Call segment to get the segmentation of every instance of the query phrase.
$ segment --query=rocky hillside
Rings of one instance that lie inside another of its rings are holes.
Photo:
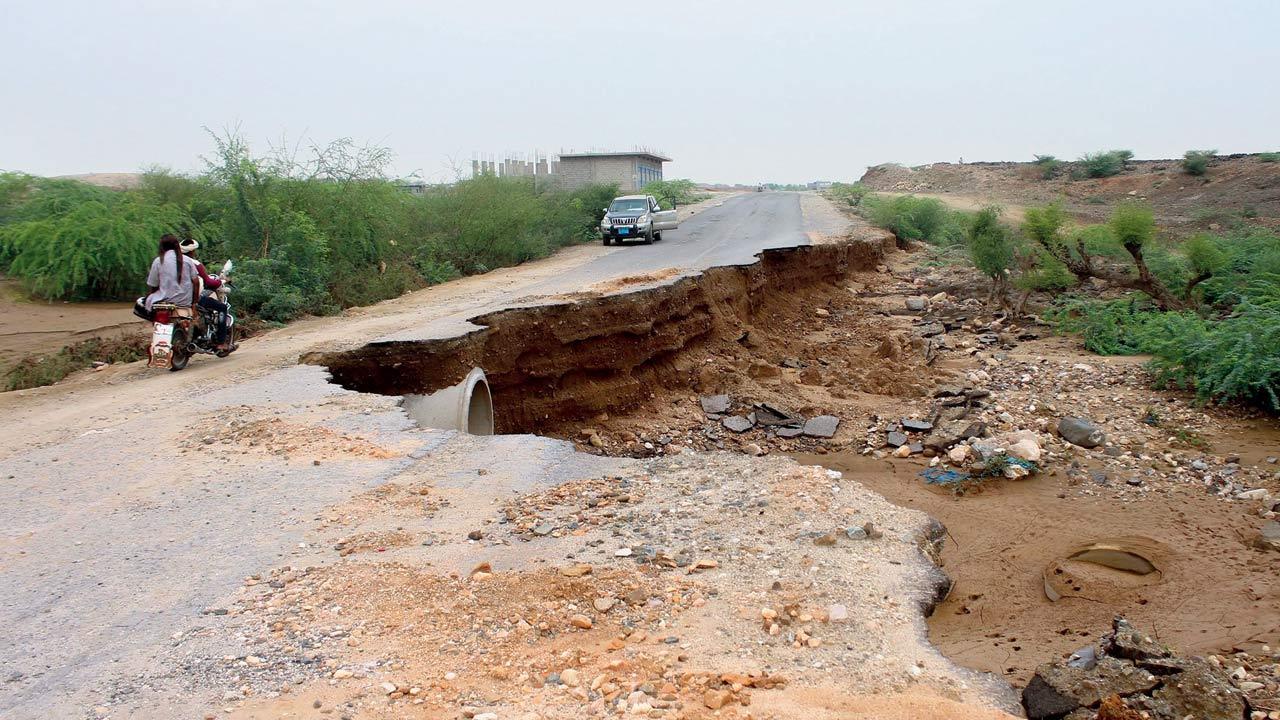
[[[1280,162],[1265,162],[1260,154],[1220,156],[1212,160],[1205,175],[1197,177],[1184,173],[1180,159],[1129,161],[1121,173],[1107,178],[1072,180],[1070,163],[1066,163],[1052,179],[1043,179],[1041,166],[1028,162],[939,163],[911,168],[891,163],[869,168],[860,181],[878,191],[961,197],[1016,206],[1043,204],[1058,199],[1078,218],[1088,221],[1105,219],[1114,204],[1132,197],[1150,202],[1162,224],[1191,230],[1208,229],[1210,225],[1227,225],[1242,219],[1272,227],[1280,227]]]

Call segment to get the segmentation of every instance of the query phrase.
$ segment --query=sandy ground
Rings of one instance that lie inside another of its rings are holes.
[[[27,298],[15,280],[0,278],[0,375],[20,359],[30,356],[56,352],[66,345],[94,337],[111,338],[145,331],[144,324],[132,314],[132,305],[128,303],[50,303]]]
[[[976,494],[957,497],[949,490],[928,485],[917,474],[927,464],[873,460],[852,452],[796,458],[838,469],[894,502],[926,512],[948,526],[941,565],[956,582],[950,595],[930,619],[930,638],[947,656],[961,665],[1003,675],[1012,682],[1025,683],[1039,663],[1091,643],[1114,615],[1125,615],[1153,629],[1160,641],[1193,655],[1273,643],[1280,635],[1280,591],[1270,559],[1248,549],[1234,530],[1241,526],[1241,507],[1193,487],[1176,488],[1142,500],[1119,501],[1108,495],[1077,495],[1062,472],[1024,482],[998,482]],[[1044,595],[1044,574],[1081,546],[1118,537],[1144,549],[1161,567],[1158,576],[1145,578],[1074,564],[1084,588],[1077,597],[1051,603]]]

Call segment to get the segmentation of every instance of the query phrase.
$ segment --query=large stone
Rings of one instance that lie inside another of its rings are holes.
[[[1186,668],[1183,672],[1164,678],[1162,686],[1148,697],[1142,696],[1133,699],[1129,702],[1137,708],[1145,711],[1156,720],[1182,720],[1186,718],[1209,720],[1235,720],[1246,717],[1246,704],[1242,693],[1231,685],[1225,671],[1197,658],[1185,660]]]
[[[825,438],[832,438],[835,434],[840,420],[837,416],[823,415],[808,419],[805,423],[803,429],[803,434],[810,437]]]
[[[912,296],[905,298],[905,306],[908,311],[921,311],[925,309],[927,305],[927,299],[921,296]]]
[[[1280,551],[1280,522],[1273,521],[1269,521],[1263,525],[1255,542],[1258,549]]]
[[[721,395],[704,396],[700,398],[700,403],[705,413],[710,414],[722,414],[728,411],[730,404],[730,399],[728,395],[720,394]]]
[[[945,422],[934,428],[932,432],[924,438],[923,445],[938,452],[944,452],[961,441],[980,438],[986,436],[986,424],[979,422],[967,423],[962,420],[955,420]]]
[[[792,414],[788,411],[765,403],[756,404],[754,413],[756,424],[762,426],[802,426],[803,418]]]
[[[1051,720],[1062,717],[1079,708],[1095,707],[1102,699],[1111,695],[1127,696],[1152,689],[1161,682],[1156,676],[1125,661],[1105,656],[1091,669],[1075,668],[1058,662],[1040,666],[1023,692],[1022,699],[1029,720]]]
[[[905,433],[897,431],[890,431],[886,436],[886,442],[889,446],[898,447],[908,444],[909,440]]]
[[[1064,417],[1059,421],[1058,432],[1067,442],[1085,448],[1093,448],[1105,443],[1105,435],[1102,430],[1087,419],[1074,417]]]
[[[1020,430],[1000,437],[998,443],[1004,445],[1007,455],[1031,462],[1039,462],[1042,454],[1042,449],[1038,438],[1032,430]]]
[[[1107,655],[1136,661],[1170,657],[1172,652],[1149,635],[1136,629],[1124,617],[1118,617],[1113,620],[1113,631],[1104,638],[1104,648]]]
[[[905,430],[913,432],[928,432],[933,429],[933,425],[930,421],[908,418],[903,418],[900,423]]]
[[[944,334],[946,330],[945,326],[940,322],[930,322],[914,328],[915,334],[921,337],[930,337]]]
[[[748,431],[753,427],[753,423],[748,418],[740,416],[732,416],[722,419],[722,425],[727,429],[736,433],[742,433]]]

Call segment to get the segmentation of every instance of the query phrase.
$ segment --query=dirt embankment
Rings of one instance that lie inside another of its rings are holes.
[[[1114,204],[1134,198],[1150,203],[1161,225],[1179,227],[1189,231],[1210,229],[1210,225],[1227,226],[1240,219],[1272,227],[1280,227],[1280,163],[1262,162],[1257,155],[1230,155],[1213,159],[1205,175],[1198,177],[1185,173],[1178,159],[1130,161],[1123,172],[1110,178],[1071,180],[1069,167],[1048,180],[1041,177],[1042,169],[1033,163],[1006,162],[957,164],[939,163],[912,168],[891,164],[871,167],[860,180],[874,190],[960,198],[961,203],[970,205],[992,203],[1014,206],[1038,205],[1060,200],[1075,217],[1087,222],[1104,221]]]
[[[812,291],[829,294],[851,272],[872,270],[881,262],[885,248],[883,240],[766,250],[753,265],[721,267],[656,288],[565,303],[507,310],[471,319],[485,328],[456,339],[376,342],[353,351],[307,355],[304,361],[327,366],[336,382],[349,389],[390,395],[425,394],[457,383],[474,367],[484,368],[495,397],[495,420],[498,432],[539,432],[551,424],[631,409],[651,399],[658,388],[689,388],[707,373],[707,351],[716,346],[753,343],[753,323],[781,306],[817,301]],[[767,332],[785,341],[789,328],[775,325]]]

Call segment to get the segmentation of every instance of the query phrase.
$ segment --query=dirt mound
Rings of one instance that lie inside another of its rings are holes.
[[[1280,163],[1263,163],[1257,155],[1228,155],[1213,159],[1205,176],[1196,177],[1184,173],[1179,160],[1130,161],[1122,173],[1109,178],[1071,180],[1067,169],[1057,177],[1043,180],[1040,167],[1032,163],[1001,162],[960,164],[938,163],[912,168],[892,164],[870,167],[860,181],[875,190],[946,196],[961,196],[1016,206],[1043,204],[1060,199],[1072,214],[1085,221],[1105,220],[1114,204],[1131,198],[1149,202],[1163,226],[1183,226],[1188,231],[1208,228],[1212,225],[1229,225],[1232,220],[1247,219],[1252,223],[1280,227]]]
[[[186,450],[199,449],[213,455],[252,452],[280,456],[286,458],[304,458],[318,463],[321,458],[346,460],[359,457],[381,459],[401,456],[402,452],[381,446],[366,439],[320,426],[295,423],[278,418],[247,419],[237,416],[228,421],[224,420],[225,410],[216,414],[206,422],[198,423],[197,427],[220,428],[202,436],[189,438],[180,445]],[[243,416],[251,413],[254,409],[242,405],[238,410]]]

